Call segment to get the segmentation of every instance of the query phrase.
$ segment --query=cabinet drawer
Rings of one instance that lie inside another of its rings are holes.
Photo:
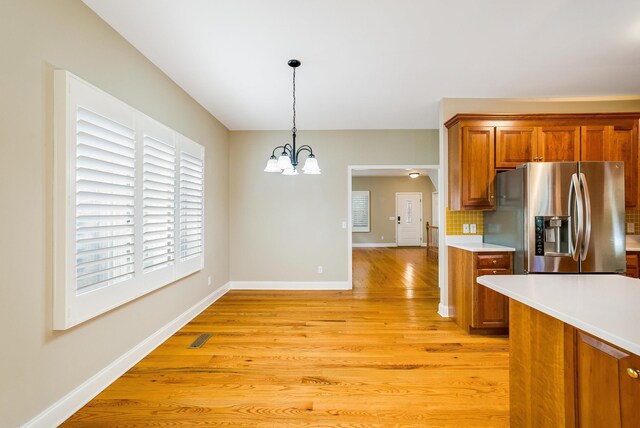
[[[630,254],[626,255],[626,264],[627,268],[633,267],[637,268],[638,266],[638,256],[639,255],[635,254],[628,255]]]
[[[478,269],[495,268],[510,268],[511,254],[477,254],[476,257],[476,266]]]
[[[475,276],[479,277],[485,275],[508,275],[512,274],[512,270],[510,269],[501,268],[497,268],[495,269],[477,269],[477,275]]]

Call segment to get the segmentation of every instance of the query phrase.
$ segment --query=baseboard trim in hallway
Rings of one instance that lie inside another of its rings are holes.
[[[87,380],[25,424],[24,428],[47,428],[61,424],[131,368],[208,307],[227,293],[230,289],[230,283],[227,283],[207,296],[173,320],[162,327],[143,341]]]
[[[348,281],[231,281],[230,286],[231,290],[283,290],[296,291],[331,290],[350,290],[351,288]]]

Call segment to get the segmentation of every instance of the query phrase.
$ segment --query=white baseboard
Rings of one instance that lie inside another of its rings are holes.
[[[352,289],[348,281],[230,281],[230,288],[233,290],[294,290],[298,291],[309,290],[347,290]]]
[[[41,427],[46,428],[59,425],[111,384],[137,363],[181,328],[230,290],[229,282],[201,300],[120,357],[67,394],[24,425],[25,428],[36,428]]]
[[[386,247],[397,247],[397,243],[352,243],[352,247],[355,248],[367,248]]]
[[[449,306],[447,305],[443,305],[441,302],[438,307],[438,314],[443,317],[448,318],[449,318]]]

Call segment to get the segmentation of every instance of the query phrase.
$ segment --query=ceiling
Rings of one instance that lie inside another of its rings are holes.
[[[279,130],[291,128],[291,71],[286,60],[297,57],[303,63],[297,72],[297,124],[299,129],[426,129],[439,127],[439,101],[443,98],[512,98],[640,95],[640,1],[636,0],[538,0],[534,2],[500,0],[82,0],[230,130]]]

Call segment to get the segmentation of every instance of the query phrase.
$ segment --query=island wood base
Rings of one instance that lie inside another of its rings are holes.
[[[510,305],[510,424],[511,428],[528,427],[598,427],[623,428],[640,426],[640,380],[636,375],[640,369],[640,357],[621,349],[512,299]]]

